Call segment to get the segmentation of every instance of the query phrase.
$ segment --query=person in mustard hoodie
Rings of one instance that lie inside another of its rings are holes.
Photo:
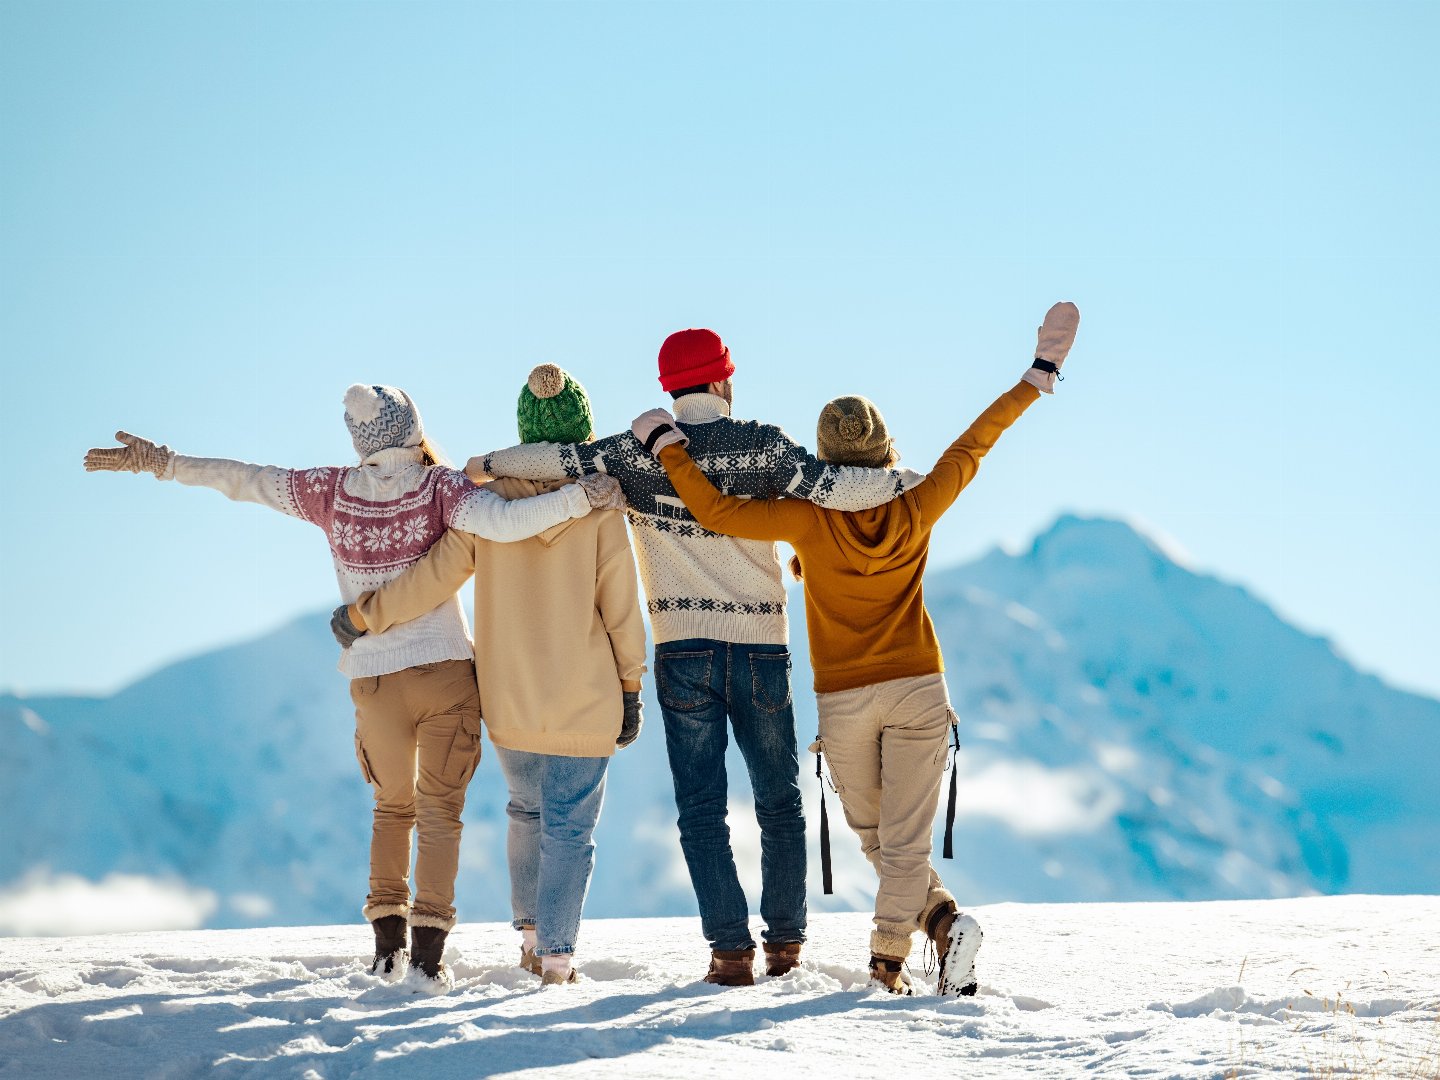
[[[583,904],[594,863],[593,832],[600,813],[609,757],[638,737],[642,721],[640,696],[646,644],[634,561],[623,514],[595,513],[551,527],[528,540],[512,544],[477,543],[472,535],[451,531],[405,575],[362,597],[346,612],[355,628],[382,631],[423,614],[452,594],[473,574],[475,581],[475,668],[482,714],[510,792],[508,849],[514,925],[523,934],[520,965],[551,985],[576,982],[573,960]],[[521,442],[586,442],[594,437],[590,405],[582,386],[558,366],[536,366],[519,395],[518,422]],[[561,489],[574,481],[539,482],[506,478],[487,485],[487,489],[512,500]]]
[[[1042,392],[1051,393],[1078,327],[1079,311],[1072,303],[1056,303],[1045,315],[1033,363],[1017,385],[994,401],[944,453],[924,481],[887,504],[867,511],[839,512],[801,500],[738,499],[717,490],[684,451],[685,438],[664,409],[651,410],[634,421],[632,432],[660,458],[679,496],[703,527],[719,533],[757,540],[787,540],[798,553],[792,566],[803,582],[819,720],[818,752],[823,753],[847,820],[879,877],[870,964],[872,980],[895,994],[914,993],[904,966],[916,928],[927,934],[939,959],[939,993],[964,997],[976,993],[975,961],[982,934],[974,918],[962,913],[930,863],[931,837],[949,736],[957,721],[949,702],[939,641],[924,605],[922,583],[932,529],[978,470],[982,457]],[[890,467],[899,458],[878,409],[864,397],[849,396],[827,403],[818,422],[819,458],[836,464]]]

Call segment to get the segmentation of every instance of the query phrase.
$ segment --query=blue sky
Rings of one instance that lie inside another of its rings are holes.
[[[332,607],[336,592],[323,537],[312,527],[202,491],[80,470],[82,452],[124,426],[188,452],[300,466],[351,459],[339,399],[353,380],[400,384],[420,402],[429,428],[458,459],[514,440],[514,395],[534,362],[561,362],[588,386],[604,431],[659,403],[654,353],[669,330],[710,325],[729,342],[738,365],[736,413],[779,422],[809,443],[820,404],[835,394],[865,392],[883,408],[909,464],[922,469],[1025,365],[1038,318],[1054,299],[1075,299],[1084,317],[1065,385],[1009,433],[935,539],[935,566],[1025,540],[1063,510],[1131,517],[1176,538],[1198,566],[1245,584],[1363,665],[1403,685],[1440,695],[1432,344],[1440,321],[1440,226],[1432,44],[1440,34],[1440,6],[1430,3],[507,3],[2,0],[0,11],[0,348],[5,360],[2,688],[109,690],[168,660],[264,631],[300,612]]]

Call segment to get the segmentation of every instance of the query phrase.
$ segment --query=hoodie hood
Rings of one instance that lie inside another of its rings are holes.
[[[485,489],[491,491],[509,501],[553,492],[573,483],[572,479],[553,481],[535,481],[509,477],[502,477],[484,485]],[[546,547],[553,546],[580,519],[570,518],[541,532],[535,537]]]
[[[867,576],[882,572],[912,561],[923,552],[928,541],[929,530],[923,527],[919,506],[907,492],[886,504],[867,510],[850,512],[828,511],[823,516],[843,559],[855,572]]]

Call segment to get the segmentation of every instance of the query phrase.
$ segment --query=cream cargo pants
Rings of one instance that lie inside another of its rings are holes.
[[[909,956],[912,935],[937,905],[954,899],[931,866],[932,834],[953,716],[943,675],[936,674],[889,681],[845,691],[818,695],[819,743],[847,821],[859,837],[862,850],[879,875],[871,953],[902,960]]]
[[[375,802],[371,848],[370,891],[363,913],[369,921],[391,914],[406,915],[411,925],[452,929],[455,920],[454,895],[466,789],[480,757],[480,709],[473,661],[453,660],[415,666],[395,673],[351,680],[351,695],[356,708],[355,750],[365,780],[372,785]],[[415,868],[415,900],[410,900],[411,833],[418,827],[419,840]]]

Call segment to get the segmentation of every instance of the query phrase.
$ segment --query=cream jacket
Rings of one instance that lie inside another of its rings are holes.
[[[408,572],[358,601],[356,606],[370,631],[379,632],[428,612],[454,594],[472,573],[475,580],[475,660],[482,715],[494,744],[509,749],[562,756],[597,757],[613,755],[623,716],[621,680],[638,680],[645,670],[645,638],[635,566],[623,514],[611,510],[564,521],[527,540],[501,545],[452,529]],[[557,490],[563,483],[503,479],[486,486],[509,500]]]

